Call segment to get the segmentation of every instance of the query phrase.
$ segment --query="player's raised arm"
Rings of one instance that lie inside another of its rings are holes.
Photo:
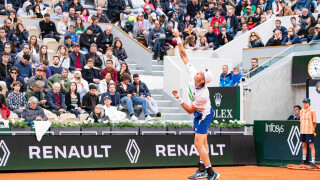
[[[177,40],[179,51],[180,56],[184,63],[185,64],[186,64],[190,61],[189,60],[187,56],[184,48],[181,42],[181,39],[179,35],[179,31],[176,29],[172,31],[174,32],[173,33],[175,37]]]

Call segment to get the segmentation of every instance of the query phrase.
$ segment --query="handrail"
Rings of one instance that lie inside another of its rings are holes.
[[[261,47],[247,48],[243,48],[243,50],[250,50],[261,49],[274,48],[288,46],[292,46],[290,45],[285,45],[281,46],[267,46]]]

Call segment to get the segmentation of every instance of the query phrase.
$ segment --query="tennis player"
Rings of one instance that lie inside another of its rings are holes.
[[[200,161],[198,164],[198,169],[194,175],[189,176],[189,179],[198,179],[202,178],[207,177],[208,180],[217,180],[221,176],[217,172],[213,171],[210,161],[208,152],[207,133],[214,115],[214,111],[211,105],[209,95],[209,91],[206,85],[210,83],[212,79],[212,74],[206,69],[202,71],[198,72],[192,64],[190,63],[180,39],[178,30],[174,30],[173,34],[177,40],[180,56],[186,66],[187,71],[190,77],[188,91],[189,101],[191,104],[191,106],[187,105],[179,96],[177,90],[172,91],[174,97],[178,100],[181,105],[189,114],[193,113],[195,117],[194,120],[195,134],[195,138],[194,143],[200,157]]]

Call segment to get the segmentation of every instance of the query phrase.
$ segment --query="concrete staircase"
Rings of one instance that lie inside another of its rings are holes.
[[[159,61],[159,62],[155,60],[152,60],[152,74],[150,75],[155,76],[163,76],[163,61]],[[144,70],[142,69],[138,69],[137,64],[133,61],[132,61],[129,59],[127,59],[128,66],[132,75],[136,73],[140,75],[144,74]]]

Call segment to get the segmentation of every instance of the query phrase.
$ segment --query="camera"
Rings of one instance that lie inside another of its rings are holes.
[[[240,83],[245,83],[247,81],[246,77],[242,77],[240,80]]]

